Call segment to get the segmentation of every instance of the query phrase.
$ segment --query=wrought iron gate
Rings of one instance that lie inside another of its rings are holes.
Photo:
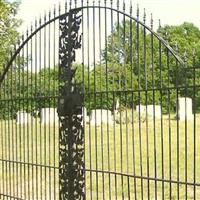
[[[118,1],[115,5],[112,0],[94,3],[71,1],[49,13],[35,22],[27,32],[20,38],[18,43],[14,46],[0,78],[0,199],[106,199],[184,199],[190,198],[197,199],[200,195],[199,150],[198,139],[199,125],[197,94],[199,87],[196,77],[199,73],[195,63],[195,53],[192,65],[186,63],[186,55],[181,59],[162,37],[153,31],[153,20],[151,16],[150,25],[146,25],[146,15],[145,10],[141,21],[139,14],[139,9],[133,7],[131,3],[127,6]],[[191,99],[193,104],[193,114],[189,114]]]

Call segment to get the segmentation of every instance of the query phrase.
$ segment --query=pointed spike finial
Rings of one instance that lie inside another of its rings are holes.
[[[133,5],[132,4],[132,0],[130,0],[130,15],[132,15],[132,11]]]
[[[51,18],[51,10],[49,10],[49,21]]]
[[[46,22],[46,19],[47,15],[45,10],[44,17],[44,22]]]
[[[61,12],[61,3],[59,1],[59,6],[58,9],[60,15]]]
[[[19,48],[20,44],[21,36],[19,36],[17,40],[17,44]]]
[[[72,5],[72,0],[70,0],[69,5],[71,11]]]
[[[117,10],[119,10],[119,0],[117,0]]]
[[[27,26],[26,34],[27,38],[29,34],[29,30]]]
[[[65,11],[66,13],[68,8],[67,1],[68,0],[65,0]]]
[[[110,0],[111,8],[113,5],[113,0]]]
[[[24,34],[23,32],[21,39],[22,37],[22,43],[24,40]]]
[[[159,18],[159,30],[161,27],[161,20]]]
[[[41,13],[40,15],[39,21],[39,25],[40,27],[42,22]]]
[[[159,18],[158,23],[158,31],[157,31],[160,36],[161,30],[161,20]]]
[[[35,18],[35,29],[37,29],[37,18]]]
[[[146,22],[146,9],[144,7],[144,14],[143,19],[145,25]]]
[[[137,9],[136,14],[137,12],[136,16],[137,14],[137,19],[139,19],[139,4],[137,4]]]
[[[54,11],[53,12],[55,18],[56,15],[56,5],[54,3]]]
[[[14,48],[14,52],[16,52],[17,47],[15,43]]]
[[[151,23],[151,29],[153,29],[153,14],[151,12],[151,20],[150,25]]]
[[[123,0],[123,10],[125,13],[126,6],[125,1]]]
[[[33,31],[33,22],[31,22],[31,34]]]

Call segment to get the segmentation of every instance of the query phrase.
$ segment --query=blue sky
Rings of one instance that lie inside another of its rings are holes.
[[[149,14],[153,12],[154,20],[156,23],[160,18],[163,25],[166,24],[175,25],[183,23],[185,21],[192,22],[197,26],[200,28],[200,0],[132,0],[134,7],[135,5],[135,8],[138,3],[142,12],[144,7],[145,8],[146,8],[147,15],[151,15]],[[35,18],[39,16],[44,13],[44,11],[54,7],[54,5],[58,5],[59,2],[64,3],[64,0],[59,1],[57,0],[21,0],[21,4],[19,13],[18,15],[24,22],[20,30],[21,31],[25,30]],[[125,0],[127,4],[129,4],[129,0]],[[119,1],[122,2],[122,0]],[[117,0],[112,0],[115,1]]]

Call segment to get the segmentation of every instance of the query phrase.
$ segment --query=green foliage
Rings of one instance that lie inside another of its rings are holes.
[[[191,23],[186,22],[178,26],[172,26],[166,25],[166,26],[159,29],[158,31],[161,35],[169,44],[171,46],[175,48],[178,48],[178,53],[184,60],[185,58],[186,65],[185,67],[181,67],[177,69],[173,69],[171,75],[172,78],[173,76],[173,85],[177,86],[175,85],[186,87],[190,86],[191,87],[186,89],[188,90],[180,90],[180,95],[183,96],[187,96],[193,98],[193,103],[195,100],[194,110],[199,111],[200,109],[200,94],[196,89],[196,93],[194,97],[194,88],[192,87],[191,86],[200,84],[200,71],[198,67],[200,63],[200,30],[195,25]],[[185,55],[184,57],[182,56]],[[193,69],[196,68],[195,70]]]
[[[117,24],[112,33],[108,38],[107,45],[103,53],[103,62],[107,64],[109,71],[113,65],[120,66],[124,66],[124,70],[119,68],[119,73],[126,71],[131,74],[125,78],[127,83],[127,88],[133,91],[139,98],[134,98],[132,104],[127,101],[128,105],[143,104],[162,104],[163,110],[165,112],[173,111],[176,104],[176,96],[177,92],[176,89],[171,89],[169,92],[168,88],[187,87],[187,92],[185,89],[177,91],[180,96],[187,96],[194,99],[192,87],[195,75],[195,84],[200,83],[200,71],[196,70],[194,75],[193,65],[194,66],[193,60],[194,62],[193,50],[196,50],[196,66],[200,65],[200,30],[191,23],[184,23],[178,26],[167,26],[159,28],[157,31],[160,35],[172,47],[178,46],[180,58],[184,53],[185,55],[186,64],[185,65],[178,63],[175,57],[170,52],[167,47],[160,42],[156,37],[141,26],[137,26],[137,23],[128,20]],[[200,99],[199,94],[197,94],[196,101],[197,103]],[[131,86],[130,82],[134,80],[135,84]],[[196,102],[196,111],[199,107]],[[124,104],[126,102],[120,101]]]
[[[16,41],[18,34],[17,29],[21,23],[21,20],[17,19],[16,16],[19,5],[19,2],[17,1],[13,1],[12,3],[9,1],[5,0],[1,0],[0,3],[0,70],[1,72],[2,68],[6,61],[6,58],[9,56],[8,53],[11,49],[11,45],[13,45],[17,42]]]

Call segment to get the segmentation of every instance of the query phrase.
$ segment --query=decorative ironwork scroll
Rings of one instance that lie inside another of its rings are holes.
[[[81,20],[82,15],[79,15],[80,10],[74,10],[69,12],[69,14],[64,16],[60,18],[60,40],[59,49],[60,71],[60,90],[59,88],[60,96],[58,106],[58,112],[60,123],[60,145],[59,150],[60,156],[59,167],[60,189],[60,200],[68,199],[71,200],[80,199],[85,199],[85,195],[84,191],[85,185],[84,162],[84,131],[82,123],[83,119],[82,115],[83,99],[81,95],[81,88],[80,84],[76,84],[74,80],[75,73],[76,69],[73,69],[72,64],[75,60],[75,50],[81,47],[81,37],[78,33],[80,28]]]

